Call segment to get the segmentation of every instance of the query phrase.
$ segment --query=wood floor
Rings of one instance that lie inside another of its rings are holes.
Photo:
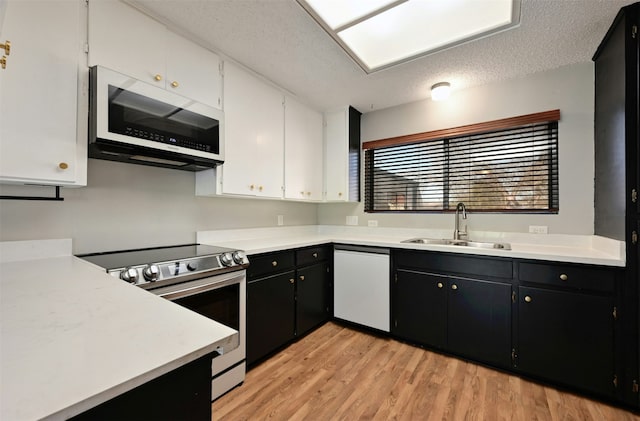
[[[332,323],[328,323],[301,340],[291,345],[249,372],[243,385],[231,391],[213,404],[213,420],[481,420],[640,420],[637,416],[630,412],[524,380],[504,373],[453,358],[444,356],[392,340],[373,336]]]

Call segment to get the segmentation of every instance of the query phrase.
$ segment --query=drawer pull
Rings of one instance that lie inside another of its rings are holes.
[[[292,284],[296,283],[295,282],[295,279],[292,278],[288,281]]]
[[[319,257],[318,256],[318,253],[315,252],[311,255],[315,258]]]
[[[305,280],[305,276],[301,275],[303,276],[300,276],[300,281],[304,281]]]
[[[272,261],[272,266],[275,267],[279,264],[278,263],[277,261]]]
[[[453,289],[451,290],[457,290],[458,288],[459,287],[455,284],[453,284],[451,288]]]
[[[524,297],[524,301],[528,303],[532,302],[532,298],[531,297],[527,295],[527,296]]]
[[[568,275],[567,275],[563,273],[563,274],[560,275],[560,280],[565,281],[569,280],[568,279]]]
[[[437,285],[437,287],[441,289],[442,287],[443,289],[443,284],[442,282],[438,282]]]

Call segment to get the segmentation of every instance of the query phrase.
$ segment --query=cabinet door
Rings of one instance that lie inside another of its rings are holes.
[[[393,316],[392,333],[407,340],[438,348],[445,348],[447,336],[447,277],[404,270],[397,270],[395,279],[392,285],[392,306]]]
[[[290,341],[294,338],[294,323],[295,307],[294,294],[295,272],[289,271],[273,276],[252,280],[247,283],[247,314],[246,327],[247,347],[246,351],[247,363],[251,364]]]
[[[282,198],[284,155],[284,124],[283,97],[280,92],[233,64],[226,62],[224,71],[225,148],[225,162],[222,167],[222,192],[228,194],[248,195],[275,198]]]
[[[297,335],[300,336],[322,323],[328,319],[328,275],[327,271],[328,265],[325,263],[322,263],[300,269],[297,272],[296,331]]]
[[[164,25],[143,14],[134,8],[120,1],[106,0],[89,0],[89,66],[100,65],[122,73],[139,80],[147,82],[164,88],[167,76],[165,55],[167,31]]]
[[[322,114],[303,105],[287,96],[285,106],[285,199],[322,201],[323,173],[323,128]]]
[[[4,181],[29,182],[41,184],[73,185],[79,172],[77,157],[77,127],[79,60],[81,45],[81,3],[76,1],[7,1],[4,22],[0,34],[1,43],[8,39],[11,43],[10,55],[6,55],[6,69],[0,71],[0,179]]]
[[[613,301],[609,297],[571,292],[524,287],[519,287],[518,362],[520,369],[530,374],[597,393],[611,396],[614,392],[613,385],[614,370],[613,363]]]
[[[477,360],[504,367],[511,367],[511,285],[502,283],[464,279],[452,277],[449,279],[448,294],[448,346],[451,351]]]
[[[194,43],[170,31],[167,31],[165,48],[167,64],[166,69],[166,88],[186,97],[219,109],[222,108],[221,92],[222,88],[222,81],[220,73],[220,61],[217,55]]]
[[[324,130],[325,152],[325,200],[330,201],[347,201],[349,196],[348,186],[349,172],[348,157],[349,153],[348,132],[348,109],[338,111],[325,113],[325,126]]]

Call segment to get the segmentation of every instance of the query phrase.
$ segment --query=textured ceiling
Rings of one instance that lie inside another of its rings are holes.
[[[247,67],[295,95],[302,101],[321,111],[328,110],[350,104],[364,112],[424,99],[429,96],[429,86],[441,81],[450,81],[453,91],[488,83],[522,76],[574,63],[589,61],[621,6],[631,4],[634,0],[522,0],[521,25],[516,28],[368,75],[364,73],[295,0],[128,0],[133,4],[203,45]]]

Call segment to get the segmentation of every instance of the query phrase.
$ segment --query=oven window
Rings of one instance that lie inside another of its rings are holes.
[[[174,302],[202,315],[239,331],[240,317],[240,284],[236,283],[231,285],[176,300]]]

